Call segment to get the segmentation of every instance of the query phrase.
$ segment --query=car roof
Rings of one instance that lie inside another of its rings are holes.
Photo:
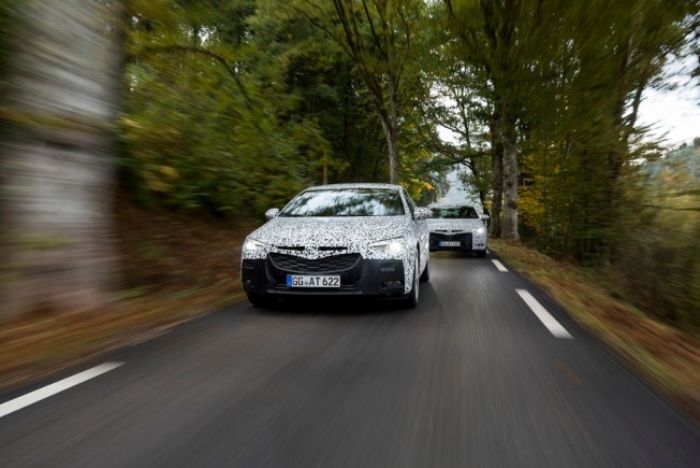
[[[331,184],[315,186],[310,187],[305,190],[315,190],[338,189],[353,189],[357,188],[364,189],[383,189],[400,190],[401,186],[396,184],[378,183],[340,183],[336,184]]]

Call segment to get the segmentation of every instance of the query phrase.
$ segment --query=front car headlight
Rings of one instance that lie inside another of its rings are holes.
[[[370,244],[370,248],[374,251],[379,254],[388,256],[392,258],[402,258],[406,251],[406,243],[405,239],[400,238],[398,239],[393,239],[382,241],[377,242]]]
[[[480,236],[485,236],[486,234],[486,228],[484,227],[480,227],[472,231],[475,235]]]
[[[260,241],[251,238],[247,238],[244,243],[242,248],[241,255],[244,258],[262,258],[266,255],[267,245]]]

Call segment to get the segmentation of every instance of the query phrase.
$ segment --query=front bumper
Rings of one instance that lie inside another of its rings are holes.
[[[326,262],[320,267],[315,263],[308,264],[307,260],[299,258],[300,262],[288,261],[274,261],[269,255],[264,259],[243,259],[241,263],[241,279],[244,290],[248,293],[281,296],[361,296],[384,297],[401,296],[405,294],[404,289],[405,274],[402,260],[364,259],[358,255],[355,262]],[[309,275],[341,275],[341,288],[289,288],[286,283],[286,274]]]
[[[431,251],[447,250],[458,251],[466,251],[470,252],[483,251],[486,249],[486,238],[479,236],[473,236],[472,232],[454,233],[454,234],[435,232],[430,232],[429,245]],[[453,243],[458,242],[458,245],[445,245],[444,242],[448,242]]]

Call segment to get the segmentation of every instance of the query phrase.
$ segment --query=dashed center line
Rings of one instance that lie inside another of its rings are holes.
[[[537,317],[544,325],[555,337],[565,339],[574,339],[565,328],[560,324],[554,318],[530,293],[530,292],[524,289],[516,289],[516,291]]]
[[[506,272],[508,271],[506,267],[498,260],[494,259],[491,260],[498,270],[502,272]]]
[[[17,411],[61,392],[119,367],[125,363],[120,362],[107,362],[43,387],[24,395],[0,404],[0,418],[8,415]]]

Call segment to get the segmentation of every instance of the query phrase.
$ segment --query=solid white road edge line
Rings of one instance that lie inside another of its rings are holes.
[[[574,339],[565,328],[555,320],[550,313],[525,289],[516,289],[516,291],[537,317],[544,325],[555,337],[565,339]]]
[[[107,362],[43,387],[24,395],[0,404],[0,418],[8,415],[42,400],[110,371],[123,365],[123,362]]]
[[[494,259],[491,260],[498,270],[502,272],[506,272],[508,271],[506,267],[498,260]]]

